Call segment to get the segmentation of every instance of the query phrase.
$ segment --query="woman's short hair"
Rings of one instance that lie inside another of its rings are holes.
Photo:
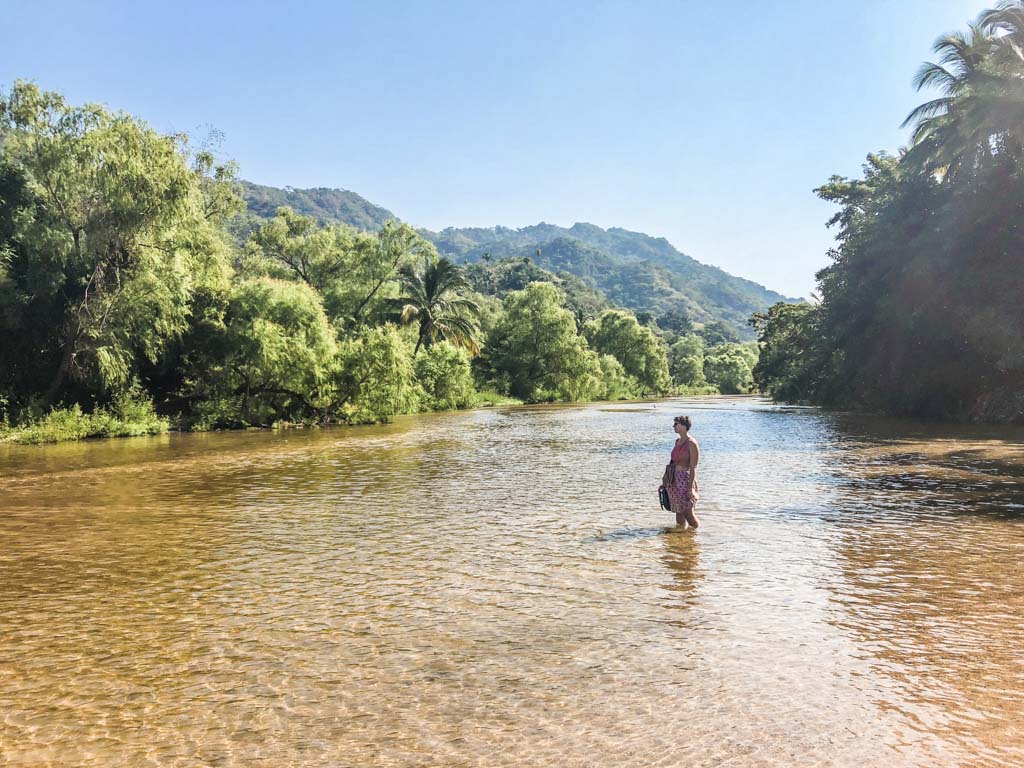
[[[676,416],[674,419],[674,423],[683,424],[689,431],[692,424],[692,419],[688,416]]]

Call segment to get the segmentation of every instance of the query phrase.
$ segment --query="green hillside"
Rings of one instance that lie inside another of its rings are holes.
[[[705,323],[721,320],[733,327],[744,338],[754,337],[746,322],[750,315],[780,301],[795,302],[752,281],[734,276],[716,267],[703,264],[676,250],[667,240],[619,228],[603,229],[593,224],[577,223],[568,229],[544,223],[520,229],[502,227],[446,229],[439,233],[424,232],[444,255],[463,262],[474,262],[486,253],[495,258],[530,256],[541,266],[553,272],[568,272],[583,278],[618,304],[636,311],[650,311],[658,315],[677,308],[697,322]]]
[[[398,219],[395,215],[386,209],[371,203],[356,193],[347,190],[326,188],[295,189],[290,187],[280,188],[255,184],[247,181],[242,181],[242,192],[250,212],[261,218],[272,218],[279,207],[287,206],[302,214],[315,217],[319,222],[342,222],[363,230],[378,230],[387,220]]]
[[[441,254],[461,263],[477,263],[486,253],[492,262],[511,257],[529,257],[538,266],[554,274],[575,276],[598,296],[637,312],[649,311],[657,315],[680,310],[697,323],[724,322],[746,340],[754,337],[747,318],[779,301],[796,302],[753,282],[701,263],[674,248],[666,239],[618,228],[604,229],[592,224],[578,223],[569,228],[543,223],[518,229],[499,226],[488,228],[447,228],[440,232],[421,230],[421,234],[433,242]],[[286,205],[303,214],[313,216],[322,222],[339,221],[366,230],[378,229],[385,220],[396,218],[392,213],[350,191],[331,189],[281,189],[243,182],[243,192],[251,214],[263,218],[270,217],[278,207]]]

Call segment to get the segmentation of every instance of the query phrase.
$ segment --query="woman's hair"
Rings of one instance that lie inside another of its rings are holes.
[[[689,416],[678,416],[674,418],[674,423],[679,423],[684,425],[688,431],[691,429],[692,421]]]

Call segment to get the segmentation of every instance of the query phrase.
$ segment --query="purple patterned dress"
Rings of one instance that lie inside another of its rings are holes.
[[[672,511],[677,514],[692,512],[699,496],[697,480],[694,479],[691,495],[687,496],[687,490],[690,480],[689,462],[690,458],[690,440],[674,447],[671,454],[671,461],[675,464],[674,479],[671,479],[667,486]]]

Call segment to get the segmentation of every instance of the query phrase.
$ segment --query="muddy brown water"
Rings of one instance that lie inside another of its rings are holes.
[[[169,436],[36,447],[0,447],[0,764],[91,766],[1020,766],[1024,758],[1024,431],[857,418],[722,397],[637,404],[523,408],[408,417],[383,427]],[[656,485],[672,442],[671,416],[688,412],[702,446],[700,533],[679,533],[657,503]]]

